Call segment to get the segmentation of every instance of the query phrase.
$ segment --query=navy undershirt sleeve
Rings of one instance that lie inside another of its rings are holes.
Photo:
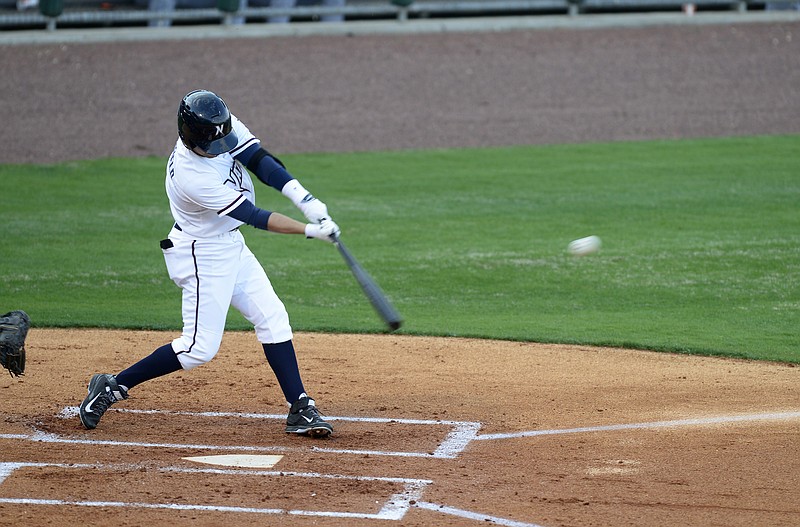
[[[244,165],[264,183],[280,191],[288,181],[295,179],[288,172],[280,161],[258,144],[253,144],[235,157],[236,159]]]
[[[257,207],[251,202],[245,199],[244,202],[229,213],[228,216],[260,229],[267,230],[268,219],[272,212]]]

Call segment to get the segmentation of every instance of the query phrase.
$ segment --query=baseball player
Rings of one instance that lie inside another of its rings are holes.
[[[251,324],[290,407],[285,432],[324,438],[333,432],[332,426],[323,419],[303,386],[292,341],[292,331],[285,307],[276,294],[262,266],[247,246],[239,228],[244,224],[277,233],[296,234],[331,242],[339,235],[341,229],[331,219],[325,204],[311,195],[230,111],[222,99],[211,91],[197,90],[184,95],[178,110],[178,140],[167,164],[165,186],[175,224],[161,245],[170,278],[181,288],[183,327],[181,336],[157,349],[151,354],[118,374],[96,374],[91,377],[87,396],[79,408],[80,421],[86,429],[94,429],[110,405],[127,398],[129,390],[145,381],[180,370],[188,370],[212,360],[219,349],[229,306],[236,307]],[[295,204],[311,223],[302,223],[284,215],[255,207],[254,184],[248,170],[264,183],[278,190]]]

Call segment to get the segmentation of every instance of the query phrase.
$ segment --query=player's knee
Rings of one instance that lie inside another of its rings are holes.
[[[293,338],[292,331],[289,321],[288,314],[285,309],[280,309],[255,325],[256,335],[260,343],[269,343],[284,342]]]
[[[219,349],[221,342],[221,335],[205,335],[198,332],[198,334],[188,337],[184,335],[173,341],[173,348],[184,370],[191,369],[206,363],[213,359]]]

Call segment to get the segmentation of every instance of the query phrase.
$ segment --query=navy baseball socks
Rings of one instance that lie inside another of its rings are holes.
[[[267,359],[281,387],[287,402],[293,401],[290,405],[290,410],[287,417],[286,432],[319,438],[329,436],[333,431],[333,427],[322,418],[315,405],[315,401],[306,395],[300,375],[295,351],[291,340],[286,342],[271,344],[262,344]]]
[[[94,374],[89,383],[87,396],[79,407],[80,421],[87,430],[96,428],[101,418],[112,404],[128,398],[128,390],[140,383],[183,369],[170,344],[166,344],[141,360],[115,376],[110,374]],[[273,344],[263,344],[265,355],[275,375],[288,402],[292,400],[285,430],[288,433],[302,434],[314,437],[325,437],[333,433],[333,427],[322,418],[313,400],[305,392],[300,375],[292,340],[281,343]]]

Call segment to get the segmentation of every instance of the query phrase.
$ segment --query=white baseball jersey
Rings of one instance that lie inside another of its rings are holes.
[[[197,238],[208,238],[230,231],[240,226],[243,223],[226,215],[247,200],[255,203],[255,193],[253,183],[248,172],[233,156],[259,142],[245,125],[232,115],[232,127],[238,138],[238,145],[229,153],[225,153],[212,158],[204,158],[192,152],[179,139],[169,160],[166,171],[166,191],[169,198],[171,211],[176,224],[186,233]]]
[[[169,234],[169,243],[161,245],[170,277],[182,290],[183,331],[181,336],[172,342],[172,347],[184,369],[189,369],[211,360],[216,354],[220,346],[229,307],[233,306],[252,324],[260,343],[281,343],[292,339],[292,331],[285,307],[274,291],[264,269],[247,246],[238,227],[243,223],[227,215],[246,200],[255,201],[253,183],[248,171],[232,156],[259,142],[239,120],[232,116],[232,125],[239,142],[233,151],[210,158],[201,157],[190,150],[179,140],[168,162],[166,172],[166,191],[176,225]]]

